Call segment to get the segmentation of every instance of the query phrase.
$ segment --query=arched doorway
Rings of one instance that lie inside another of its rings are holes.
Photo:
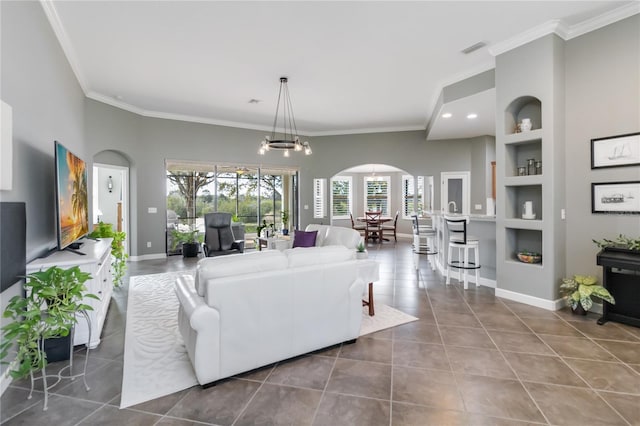
[[[411,223],[411,215],[415,212],[430,211],[433,207],[433,176],[414,176],[404,170],[394,166],[385,164],[363,164],[343,170],[331,177],[328,183],[329,207],[330,224],[341,226],[351,226],[350,219],[350,213],[356,218],[364,216],[364,212],[368,210],[377,210],[382,211],[384,216],[394,216],[398,212],[397,232],[399,236],[410,237],[412,232]]]
[[[129,160],[123,155],[115,151],[103,151],[93,156],[93,186],[92,190],[93,200],[93,223],[103,222],[113,224],[114,230],[123,231],[128,235],[125,245],[125,252],[129,254],[129,231],[130,227],[129,212]]]

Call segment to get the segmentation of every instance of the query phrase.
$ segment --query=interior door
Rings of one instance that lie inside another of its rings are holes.
[[[461,172],[441,172],[441,211],[447,213],[470,214],[470,203],[469,186],[470,172],[465,171]]]

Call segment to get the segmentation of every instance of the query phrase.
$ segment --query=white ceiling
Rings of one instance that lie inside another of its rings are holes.
[[[287,76],[299,133],[311,136],[379,131],[425,129],[433,114],[440,91],[447,85],[494,67],[494,55],[553,31],[567,39],[638,12],[638,1],[569,1],[489,2],[483,1],[339,2],[87,1],[42,1],[43,7],[87,96],[144,115],[267,130],[272,126],[280,76]],[[436,119],[433,130],[440,138],[476,136],[490,132],[484,119],[491,116],[495,101],[487,103],[488,92],[466,100],[444,105],[461,112],[477,104],[479,119],[475,122]],[[487,46],[466,56],[459,51],[482,40]],[[249,103],[252,98],[262,102]]]

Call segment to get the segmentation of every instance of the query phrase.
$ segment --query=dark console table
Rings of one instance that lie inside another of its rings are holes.
[[[640,327],[640,253],[627,250],[606,248],[597,254],[597,264],[603,266],[603,285],[614,297],[617,304],[613,305],[607,302],[603,302],[603,315],[597,322],[601,325],[610,320]]]

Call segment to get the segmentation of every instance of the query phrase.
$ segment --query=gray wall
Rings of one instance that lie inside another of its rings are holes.
[[[640,236],[640,215],[597,215],[591,213],[591,182],[640,181],[640,166],[590,170],[590,139],[640,131],[640,14],[566,42],[566,171],[567,245],[566,256],[567,274],[589,274],[601,276],[601,268],[596,265],[597,248],[591,239],[612,238],[622,233],[636,238]]]
[[[470,213],[475,214],[486,214],[486,198],[491,197],[491,161],[495,161],[495,137],[491,136],[482,136],[484,137],[474,138],[474,143],[470,144],[472,149],[471,156],[472,161],[471,168],[473,175],[470,184]],[[475,207],[478,204],[482,206],[476,211]]]
[[[0,201],[25,201],[27,220],[27,261],[32,260],[56,246],[54,182],[54,140],[58,140],[81,158],[87,159],[83,138],[84,108],[84,96],[68,63],[38,2],[0,2],[1,27],[1,98],[13,108],[13,189],[8,191],[0,191]],[[15,285],[1,294],[0,308],[4,311],[8,299],[20,292],[20,285]],[[3,364],[2,371],[7,367]]]
[[[121,152],[130,160],[131,174],[131,254],[137,256],[164,252],[164,240],[166,197],[164,159],[172,159],[236,163],[250,165],[288,165],[300,168],[300,187],[301,223],[303,227],[312,222],[327,222],[329,218],[313,220],[312,178],[329,178],[346,169],[360,164],[377,163],[393,165],[413,175],[434,175],[437,180],[441,171],[471,170],[473,180],[476,172],[483,182],[485,170],[472,171],[471,144],[484,145],[483,139],[434,141],[425,142],[423,131],[319,137],[309,139],[313,148],[313,156],[294,155],[288,160],[274,152],[261,157],[257,152],[259,142],[264,136],[264,132],[203,124],[142,117],[92,100],[86,100],[86,136],[91,156],[106,150]],[[439,206],[439,185],[435,187],[436,208]],[[149,207],[157,207],[158,214],[147,213]],[[146,247],[147,242],[153,243],[151,248]],[[408,225],[402,228],[406,233]]]

